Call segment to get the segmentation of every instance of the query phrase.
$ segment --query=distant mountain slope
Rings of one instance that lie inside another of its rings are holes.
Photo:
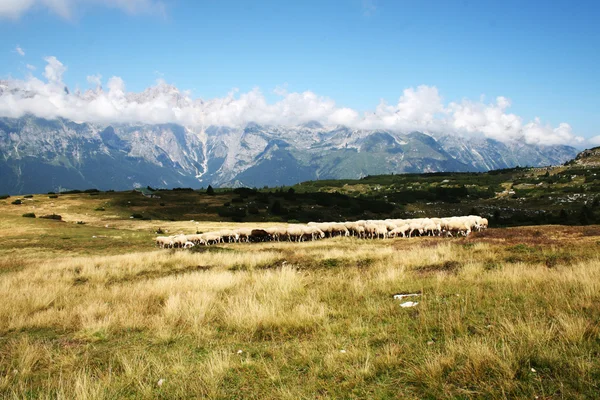
[[[589,149],[580,152],[572,162],[571,164],[584,166],[589,167],[600,167],[600,147],[597,147]]]
[[[356,178],[368,175],[411,172],[459,171],[479,171],[529,165],[533,166],[559,164],[573,158],[577,153],[574,148],[566,146],[536,146],[519,143],[507,144],[488,139],[448,136],[436,137],[417,132],[405,134],[380,130],[355,130],[345,127],[326,128],[315,122],[293,127],[248,125],[242,129],[214,126],[195,131],[175,124],[146,125],[142,124],[114,124],[103,126],[87,123],[77,123],[63,119],[49,120],[27,116],[18,119],[0,118],[0,193],[18,193],[56,191],[61,189],[90,188],[125,190],[136,186],[171,187],[241,186],[288,185],[307,180],[320,179]]]

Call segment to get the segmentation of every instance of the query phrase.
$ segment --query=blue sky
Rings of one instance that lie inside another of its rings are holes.
[[[285,83],[289,92],[311,91],[334,100],[337,105],[362,111],[373,110],[381,99],[396,104],[404,89],[421,85],[435,86],[445,101],[480,100],[481,94],[491,103],[498,95],[511,99],[510,111],[528,121],[536,117],[554,126],[566,121],[579,136],[590,137],[600,135],[600,3],[589,1],[437,1],[366,0],[328,1],[277,1],[199,0],[195,1],[109,0],[111,7],[100,6],[96,0],[54,0],[59,6],[49,8],[34,0],[31,7],[10,11],[11,0],[0,6],[0,78],[24,78],[29,73],[26,64],[35,66],[34,76],[42,77],[45,56],[55,56],[68,68],[63,81],[70,87],[88,88],[86,76],[99,73],[106,79],[114,75],[123,78],[129,91],[142,91],[160,77],[182,89],[191,89],[194,97],[211,98],[224,96],[234,87],[245,93],[258,86],[270,102],[277,98],[272,89]],[[23,57],[15,50],[18,45],[24,52]]]

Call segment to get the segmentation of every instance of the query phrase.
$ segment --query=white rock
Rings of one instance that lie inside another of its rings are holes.
[[[421,294],[417,293],[413,293],[411,294],[397,294],[393,296],[394,299],[398,299],[400,300],[404,298],[409,297],[419,296]]]
[[[399,305],[404,308],[413,307],[419,304],[420,303],[416,302],[408,301],[409,302],[405,302],[401,304]]]

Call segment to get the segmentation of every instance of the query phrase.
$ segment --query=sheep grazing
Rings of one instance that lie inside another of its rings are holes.
[[[155,238],[156,245],[160,248],[190,248],[200,245],[212,245],[222,243],[241,243],[276,241],[302,242],[337,237],[352,237],[360,239],[382,239],[403,237],[428,236],[468,236],[471,232],[485,230],[488,226],[488,219],[475,215],[457,217],[371,220],[362,220],[351,222],[310,222],[306,224],[293,224],[286,226],[265,227],[261,229],[243,228],[222,230],[200,234],[164,236],[159,236]]]

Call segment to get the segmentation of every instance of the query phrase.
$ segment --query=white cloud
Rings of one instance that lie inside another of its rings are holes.
[[[556,127],[545,124],[537,118],[526,123],[519,115],[508,112],[512,102],[504,97],[497,97],[493,103],[485,103],[484,99],[445,103],[436,86],[423,86],[405,89],[396,104],[390,105],[382,101],[373,111],[362,113],[350,108],[339,107],[333,100],[310,91],[289,93],[286,86],[276,88],[274,92],[281,98],[277,101],[269,104],[258,87],[244,94],[233,89],[226,97],[205,100],[192,98],[189,91],[182,91],[161,79],[141,93],[127,92],[125,83],[120,77],[111,77],[103,90],[101,75],[91,75],[86,78],[93,88],[83,93],[66,91],[62,76],[68,69],[55,57],[45,57],[44,81],[31,76],[25,80],[11,80],[0,82],[11,90],[0,91],[0,116],[17,117],[30,113],[45,118],[63,117],[79,122],[110,123],[166,123],[171,122],[193,127],[214,125],[243,126],[249,122],[268,125],[296,125],[315,120],[326,126],[344,125],[358,129],[388,129],[402,132],[419,131],[431,133],[466,135],[480,135],[502,141],[516,141],[534,144],[583,144],[584,140],[574,134],[569,124],[563,122]],[[600,136],[590,140],[600,143]]]
[[[600,146],[600,135],[592,137],[588,141],[589,143],[594,146]]]
[[[24,12],[32,7],[36,2],[36,0],[2,0],[0,3],[0,18],[4,17],[7,18],[17,18],[21,16]]]
[[[87,76],[87,82],[95,88],[98,88],[102,86],[102,82],[101,81],[102,75],[98,74],[94,75]]]
[[[101,6],[118,9],[130,14],[153,13],[164,14],[165,10],[164,2],[157,0],[0,0],[0,18],[6,18],[17,19],[32,9],[46,9],[66,19],[70,19],[76,11],[91,6]]]
[[[21,47],[17,45],[15,49],[16,52],[21,56],[25,56],[25,52]]]
[[[285,96],[288,92],[288,85],[289,84],[285,83],[282,85],[277,85],[273,91],[273,93],[277,95],[278,96]]]
[[[37,70],[36,69],[36,67],[30,64],[26,64],[26,68],[31,71]]]
[[[53,56],[43,58],[47,63],[45,68],[44,75],[48,81],[49,84],[59,85],[64,86],[62,82],[62,76],[67,69],[57,58]]]

